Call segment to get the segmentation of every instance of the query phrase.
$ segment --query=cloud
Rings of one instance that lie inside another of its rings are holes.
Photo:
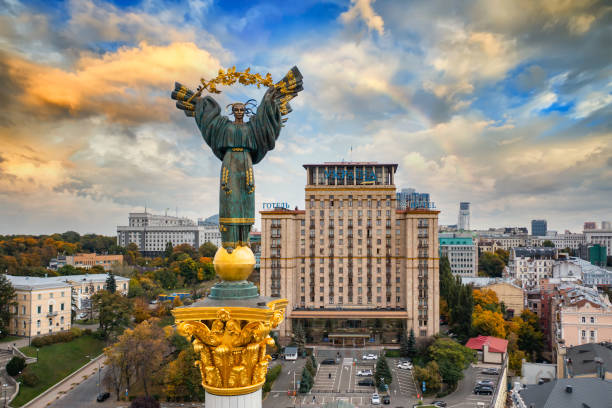
[[[191,43],[175,43],[165,46],[154,46],[143,42],[135,47],[123,47],[115,52],[110,52],[103,55],[83,54],[72,69],[63,69],[46,65],[41,65],[16,57],[4,59],[4,64],[8,66],[8,74],[21,88],[21,92],[14,96],[13,100],[17,99],[38,115],[53,114],[78,116],[85,115],[105,115],[110,121],[129,122],[147,120],[168,120],[169,93],[173,88],[174,79],[179,79],[189,84],[197,83],[200,75],[213,75],[220,66],[220,62],[208,52]],[[160,88],[167,91],[159,95]]]
[[[375,13],[372,5],[376,0],[351,0],[351,7],[347,11],[342,13],[340,16],[341,21],[345,23],[345,24],[361,20],[365,23],[369,31],[376,30],[380,35],[384,35],[384,22],[381,16]]]

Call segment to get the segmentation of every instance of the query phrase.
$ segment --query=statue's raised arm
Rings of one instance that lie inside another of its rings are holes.
[[[273,84],[269,74],[264,78],[257,74],[235,72],[234,67],[226,73],[220,70],[220,76],[209,82],[202,80],[203,86],[195,93],[177,82],[171,97],[177,101],[176,106],[188,116],[194,117],[204,139],[215,155],[223,162],[220,175],[219,206],[219,219],[222,236],[222,245],[229,254],[236,248],[248,246],[248,236],[255,217],[254,198],[255,185],[252,165],[261,161],[269,150],[273,150],[284,121],[283,117],[292,111],[288,102],[303,90],[301,72],[294,66],[280,82]],[[237,81],[246,85],[253,84],[269,86],[256,112],[252,111],[252,100],[230,104],[234,122],[221,114],[221,108],[211,96],[198,97],[203,90],[218,94],[215,84],[231,84]],[[243,121],[245,114],[251,118],[247,123]]]

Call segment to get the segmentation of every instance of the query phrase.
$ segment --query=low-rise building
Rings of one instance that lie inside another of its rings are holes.
[[[59,256],[50,261],[49,268],[56,270],[66,265],[70,265],[79,268],[88,270],[95,266],[100,266],[106,271],[110,271],[114,265],[123,265],[123,255],[100,255],[93,253],[79,253],[79,254],[64,256]]]
[[[552,277],[552,273],[554,262],[558,255],[557,248],[537,247],[528,247],[524,248],[513,248],[510,254],[510,258],[508,267],[508,271],[511,278],[519,280],[523,289],[533,289],[538,287],[541,279]]]
[[[439,239],[440,255],[448,257],[452,273],[459,276],[477,276],[478,272],[478,254],[477,247],[471,237],[441,237]]]
[[[612,390],[612,382],[589,378],[573,378],[569,379],[560,379],[540,384],[529,385],[513,395],[517,406],[523,408],[565,408],[608,407]]]
[[[565,345],[569,347],[585,344],[605,341],[612,342],[612,305],[607,296],[599,293],[596,289],[577,285],[558,289],[556,296],[557,300],[556,317],[557,328],[556,332],[558,341],[562,340]]]
[[[16,291],[17,308],[13,311],[13,316],[9,324],[10,334],[29,337],[62,331],[70,329],[71,311],[80,312],[90,305],[90,296],[98,291],[106,288],[107,274],[85,274],[64,276],[44,277],[17,276],[5,275]],[[121,276],[115,276],[117,292],[127,296],[129,288],[129,279]]]
[[[606,248],[607,256],[612,256],[612,228],[610,228],[609,222],[602,222],[602,228],[584,229],[585,240],[587,244],[598,244]]]
[[[557,378],[604,378],[607,380],[612,380],[612,343],[606,342],[600,343],[590,343],[578,346],[568,347],[560,344],[557,348]]]
[[[483,289],[488,289],[495,292],[500,302],[503,302],[506,307],[507,312],[513,316],[517,316],[521,314],[524,308],[524,292],[522,288],[511,282],[501,281],[484,286]]]
[[[11,318],[9,322],[9,334],[29,337],[69,330],[71,326],[71,286],[64,282],[35,277],[5,275],[15,290],[17,305],[13,308]]]
[[[580,245],[584,244],[586,241],[585,234],[579,234],[571,233],[567,231],[563,234],[550,234],[549,230],[549,235],[545,236],[537,237],[533,237],[532,244],[537,246],[541,246],[546,240],[552,242],[557,249],[562,250],[568,248],[575,250],[578,250]]]
[[[465,346],[474,350],[476,350],[482,353],[482,363],[491,363],[502,364],[505,358],[507,351],[508,340],[503,339],[490,336],[479,336],[474,338],[469,339]]]

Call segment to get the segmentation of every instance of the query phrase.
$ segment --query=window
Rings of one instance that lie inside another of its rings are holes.
[[[586,317],[582,316],[584,317],[581,317],[581,321],[582,323],[586,323]]]
[[[64,311],[64,303],[61,303],[60,308],[61,311]],[[63,317],[62,318],[63,320]]]
[[[590,332],[590,337],[593,338],[595,337],[595,332],[596,331],[592,330]]]
[[[594,317],[590,317],[590,323],[593,324],[595,323],[595,318]]]
[[[26,307],[24,306],[22,306],[22,314],[25,315],[26,313]]]
[[[37,320],[37,328],[40,328],[41,326],[41,320]]]
[[[38,294],[38,300],[41,300],[42,298],[42,294]]]
[[[39,304],[39,306],[37,306],[37,313],[40,314],[42,313],[42,308]]]
[[[583,338],[586,337],[586,332],[587,331],[583,330],[582,329],[581,334]]]
[[[52,304],[48,306],[48,310],[50,314],[51,313],[53,312],[53,306]]]

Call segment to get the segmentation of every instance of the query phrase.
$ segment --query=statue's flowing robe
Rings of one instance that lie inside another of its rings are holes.
[[[262,160],[268,151],[273,150],[281,128],[281,113],[277,102],[272,96],[271,92],[267,92],[257,110],[256,115],[252,116],[248,122],[241,124],[236,124],[221,114],[221,108],[213,98],[207,96],[198,100],[195,109],[195,119],[204,139],[214,153],[222,162],[219,196],[219,226],[222,236],[222,246],[227,249],[248,244],[248,236],[255,217],[254,189],[255,190],[253,166]]]

